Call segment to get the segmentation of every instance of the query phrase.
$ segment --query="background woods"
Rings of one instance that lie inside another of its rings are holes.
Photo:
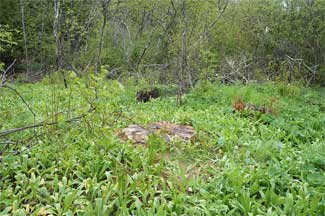
[[[108,1],[104,0],[81,1],[65,0],[2,0],[0,9],[1,19],[0,38],[1,42],[0,57],[2,65],[9,65],[14,59],[18,59],[12,75],[27,81],[37,80],[43,76],[59,72],[65,77],[66,71],[73,71],[79,76],[85,76],[89,73],[102,71],[110,78],[123,80],[132,77],[137,80],[156,81],[163,83],[176,83],[180,89],[191,87],[198,78],[212,81],[217,79],[227,83],[240,82],[247,83],[253,80],[264,81],[268,79],[288,82],[301,81],[308,85],[313,83],[324,84],[325,40],[325,2],[320,0],[269,0],[265,1],[257,0],[210,0],[206,1],[180,0],[131,1],[125,0]]]

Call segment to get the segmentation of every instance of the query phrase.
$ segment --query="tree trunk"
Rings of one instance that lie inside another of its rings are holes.
[[[58,33],[59,31],[59,26],[60,8],[60,1],[58,0],[54,0],[54,16],[53,31],[56,42],[56,70],[60,71],[60,72],[62,75],[65,88],[69,87],[66,79],[65,74],[62,67],[62,47],[60,37]]]
[[[21,16],[22,26],[24,42],[25,61],[26,63],[26,72],[28,79],[30,75],[29,72],[31,71],[29,71],[28,54],[27,41],[27,37],[25,25],[25,20],[24,7],[23,0],[20,0]]]
[[[41,26],[39,34],[40,45],[39,50],[40,48],[40,59],[41,69],[41,73],[43,76],[45,71],[44,56],[44,50],[43,46],[44,46],[43,40],[44,36],[44,21],[46,13],[45,7],[44,5],[44,1],[42,0],[41,3],[42,9],[43,9],[41,17]]]
[[[178,72],[178,90],[177,101],[177,105],[182,105],[182,99],[184,84],[184,76],[186,72],[187,68],[187,30],[186,11],[186,0],[183,0],[182,4],[182,11],[183,27],[182,36],[181,55],[181,69],[179,74]]]
[[[100,74],[101,64],[101,54],[103,43],[104,33],[106,25],[107,19],[108,9],[108,5],[110,2],[110,0],[104,0],[102,1],[103,13],[103,25],[102,25],[100,38],[98,52],[97,58],[97,62],[95,68],[95,74],[98,78],[99,72]]]

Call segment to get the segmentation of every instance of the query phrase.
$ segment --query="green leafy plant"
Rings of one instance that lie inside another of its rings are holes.
[[[175,107],[174,97],[167,97],[147,103],[135,103],[134,99],[137,86],[122,84],[116,81],[98,80],[87,87],[84,83],[84,78],[69,77],[69,88],[65,90],[61,82],[49,84],[47,80],[32,85],[26,84],[16,84],[15,86],[32,106],[37,114],[36,120],[26,109],[25,105],[17,101],[16,96],[6,91],[1,91],[0,118],[2,131],[43,120],[50,121],[58,120],[59,124],[18,132],[0,140],[9,144],[1,144],[2,151],[0,173],[0,212],[4,215],[52,214],[57,215],[108,215],[148,214],[229,215],[282,215],[324,215],[324,138],[324,113],[319,110],[317,103],[320,93],[312,89],[305,89],[299,93],[301,97],[281,96],[280,92],[274,90],[282,87],[275,84],[241,86],[237,85],[229,86],[209,84],[195,89],[185,96],[186,101],[182,107]],[[184,124],[191,124],[197,132],[197,138],[192,142],[183,142],[179,140],[166,141],[165,137],[157,135],[150,136],[147,145],[138,145],[119,139],[117,130],[135,123],[142,125],[152,122],[162,120]],[[240,94],[247,101],[259,104],[277,97],[278,115],[263,115],[259,117],[249,117],[233,111],[232,105],[234,96]],[[65,121],[86,112],[85,117],[69,123]],[[88,113],[90,103],[96,107],[96,111]],[[94,86],[98,92],[98,98],[94,98]]]

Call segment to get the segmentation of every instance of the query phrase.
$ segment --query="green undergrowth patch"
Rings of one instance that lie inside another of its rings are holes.
[[[92,85],[87,86],[83,80],[75,80],[66,90],[61,85],[48,82],[33,84],[12,84],[20,93],[33,109],[35,116],[27,109],[25,104],[15,95],[2,88],[0,94],[0,130],[3,131],[43,122],[43,126],[14,133],[1,137],[0,188],[0,215],[7,215],[270,215],[325,215],[325,115],[323,108],[325,101],[323,93],[315,89],[274,83],[226,86],[213,83],[202,83],[183,97],[183,106],[176,107],[175,97],[168,94],[147,103],[136,102],[135,95],[139,87],[132,85],[123,85],[115,81],[98,81],[96,88]],[[193,126],[197,132],[196,138],[191,142],[183,142],[179,140],[168,142],[158,135],[151,135],[146,145],[136,145],[129,141],[122,141],[118,135],[121,129],[131,124],[145,125],[157,121],[166,121]],[[261,106],[270,104],[271,99],[276,112],[272,114],[264,114],[256,112],[234,112],[232,105],[236,97],[241,97],[245,102]],[[95,91],[99,94],[96,100]]]

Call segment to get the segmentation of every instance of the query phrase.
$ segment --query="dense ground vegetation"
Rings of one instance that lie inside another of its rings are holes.
[[[188,94],[184,96],[183,106],[175,108],[175,98],[167,96],[144,103],[135,102],[136,87],[129,82],[127,89],[116,81],[98,80],[98,99],[93,99],[93,92],[86,88],[83,80],[71,81],[70,89],[64,89],[62,84],[53,83],[49,85],[50,80],[45,80],[41,83],[33,84],[18,84],[17,88],[32,108],[35,116],[11,92],[3,91],[1,95],[1,131],[33,124],[46,120],[43,126],[14,133],[4,138],[1,132],[0,201],[0,211],[2,215],[75,215],[108,215],[112,213],[116,215],[182,215],[323,215],[325,211],[325,133],[325,108],[324,91],[308,88],[270,83],[262,85],[253,84],[246,86],[239,85],[227,86],[208,83],[202,83]],[[197,130],[197,138],[191,142],[174,141],[167,143],[159,136],[151,136],[147,145],[136,145],[129,141],[125,142],[119,138],[118,129],[133,123],[141,124],[162,120],[191,125]],[[263,114],[254,111],[234,112],[233,106],[234,98],[239,95],[245,101],[260,105],[274,101],[274,114]],[[84,117],[71,122],[65,120],[87,113]],[[92,112],[88,112],[90,105],[97,108]],[[54,125],[45,125],[55,121],[59,123]]]

